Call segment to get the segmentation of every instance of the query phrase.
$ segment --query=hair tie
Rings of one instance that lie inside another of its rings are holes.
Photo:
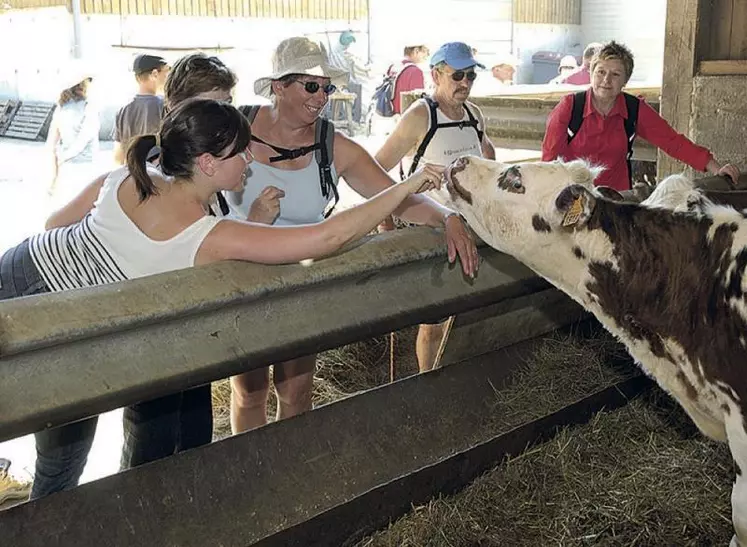
[[[157,133],[153,136],[155,136],[155,146],[160,148],[161,144],[161,140],[160,133]]]

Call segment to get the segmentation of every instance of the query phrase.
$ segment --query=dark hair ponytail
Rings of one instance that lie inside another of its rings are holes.
[[[149,197],[158,193],[158,190],[147,172],[147,160],[149,153],[153,147],[157,146],[157,140],[155,135],[143,135],[131,139],[129,143],[126,156],[128,169],[135,182],[140,201],[144,201]]]
[[[192,99],[184,102],[164,117],[159,132],[159,139],[154,135],[139,136],[131,140],[127,152],[127,167],[136,184],[141,202],[159,192],[147,172],[147,161],[149,153],[154,146],[160,146],[159,168],[163,175],[190,181],[194,172],[196,158],[206,153],[218,158],[225,159],[232,157],[243,151],[248,147],[251,135],[248,121],[244,115],[228,103],[211,99]]]

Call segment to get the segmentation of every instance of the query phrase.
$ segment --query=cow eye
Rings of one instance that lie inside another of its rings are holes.
[[[522,183],[520,179],[515,179],[512,183],[513,188],[518,189],[522,188]]]

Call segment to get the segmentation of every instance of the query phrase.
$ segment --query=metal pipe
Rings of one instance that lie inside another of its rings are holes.
[[[81,13],[80,0],[71,0],[71,7],[73,23],[73,57],[79,60],[82,56],[81,20]]]

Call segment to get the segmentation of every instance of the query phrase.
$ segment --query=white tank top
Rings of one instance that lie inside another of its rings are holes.
[[[50,290],[55,291],[93,286],[146,276],[193,266],[196,255],[204,239],[221,219],[213,216],[204,216],[172,238],[162,241],[153,240],[143,233],[125,213],[118,200],[118,188],[130,174],[125,166],[114,171],[107,177],[91,212],[80,222],[70,226],[51,230],[29,238],[30,250],[33,261]],[[161,175],[157,168],[148,165],[148,174]]]
[[[462,156],[471,155],[482,157],[482,150],[480,141],[474,127],[466,126],[460,127],[456,126],[437,129],[426,149],[418,165],[421,166],[426,162],[444,165],[448,165],[453,161]],[[451,120],[438,108],[436,112],[438,124],[460,121],[470,121],[466,110],[460,120]],[[431,124],[429,113],[429,130]],[[474,107],[471,108],[474,116]]]
[[[295,170],[284,170],[255,161],[249,164],[243,190],[238,192],[223,192],[230,209],[230,217],[243,220],[247,219],[251,205],[265,187],[274,186],[284,191],[285,195],[280,201],[280,213],[273,225],[282,226],[319,223],[324,220],[323,213],[333,198],[332,192],[326,199],[322,194],[319,167],[314,154],[308,166]],[[332,180],[336,185],[338,179],[334,164],[331,165]]]

